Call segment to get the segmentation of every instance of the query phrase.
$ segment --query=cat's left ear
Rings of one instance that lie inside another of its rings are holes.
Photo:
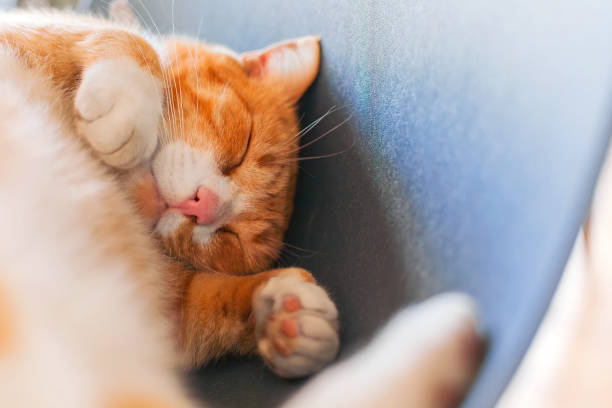
[[[320,36],[309,36],[274,44],[264,49],[244,53],[240,55],[244,68],[249,76],[270,84],[270,86],[277,87],[286,95],[291,103],[297,102],[316,77],[319,69],[320,57]]]

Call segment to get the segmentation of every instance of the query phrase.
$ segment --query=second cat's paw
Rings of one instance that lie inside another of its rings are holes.
[[[99,61],[85,70],[75,98],[75,106],[77,117],[77,129],[104,162],[113,167],[125,169],[133,167],[149,159],[157,147],[158,139],[158,127],[162,116],[163,94],[161,81],[140,67],[137,62],[127,57]]]
[[[307,282],[298,269],[290,269],[271,279],[256,292],[253,299],[253,306],[255,321],[255,331],[259,353],[271,370],[280,376],[290,378],[306,376],[319,370],[335,358],[339,347],[338,324],[338,315],[336,307],[323,288],[313,283]]]

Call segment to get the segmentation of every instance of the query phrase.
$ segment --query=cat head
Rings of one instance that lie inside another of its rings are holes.
[[[162,204],[161,213],[155,217],[155,230],[168,253],[199,268],[238,274],[263,270],[277,259],[292,210],[296,178],[299,141],[296,103],[313,81],[318,71],[320,54],[318,37],[306,37],[273,45],[263,50],[237,54],[224,48],[183,39],[170,39],[166,45],[164,77],[167,99],[166,113],[159,149],[152,161],[151,172]]]

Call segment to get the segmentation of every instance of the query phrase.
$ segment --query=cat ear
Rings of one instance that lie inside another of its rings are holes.
[[[249,76],[270,84],[270,86],[279,87],[292,103],[296,103],[313,81],[319,70],[320,55],[319,36],[309,36],[274,44],[264,49],[244,53],[240,55],[244,68]]]

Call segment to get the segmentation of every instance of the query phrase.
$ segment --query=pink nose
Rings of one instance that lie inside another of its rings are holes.
[[[211,190],[205,187],[200,187],[197,191],[195,197],[187,200],[174,207],[186,216],[195,216],[198,224],[202,225],[211,224],[217,217],[219,210],[219,197]]]

